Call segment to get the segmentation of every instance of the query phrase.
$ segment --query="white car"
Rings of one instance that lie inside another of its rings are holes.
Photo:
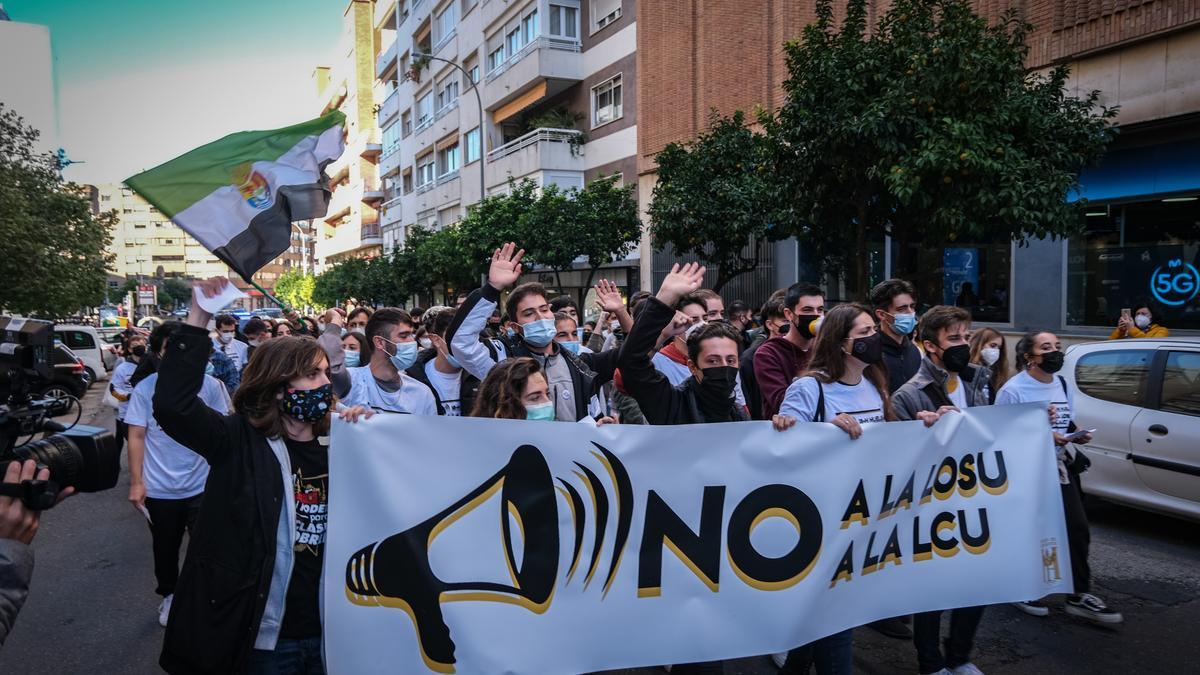
[[[55,324],[55,337],[65,345],[83,361],[89,381],[94,382],[106,377],[109,369],[105,361],[103,350],[105,343],[97,328],[90,326],[63,324]]]
[[[1091,442],[1083,448],[1092,465],[1080,478],[1086,494],[1149,510],[1200,521],[1200,338],[1170,338],[1166,339],[1125,339],[1074,345],[1068,349],[1062,374],[1075,391],[1075,422],[1080,429],[1097,429]]]

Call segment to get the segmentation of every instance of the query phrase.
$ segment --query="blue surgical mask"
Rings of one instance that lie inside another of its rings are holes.
[[[446,360],[453,368],[457,369],[461,369],[462,367],[461,363],[452,355],[446,353]]]
[[[537,421],[554,421],[556,417],[555,414],[555,407],[553,402],[546,402],[546,403],[534,406],[526,406],[526,419]]]
[[[211,361],[206,364],[205,370],[205,374],[209,376],[215,376],[215,365]]]
[[[902,335],[908,335],[913,331],[916,325],[917,321],[915,313],[897,313],[893,315],[893,326],[894,330]]]
[[[358,351],[348,351],[344,351],[344,366],[348,368],[360,366],[361,353]]]
[[[506,333],[507,337],[511,338],[515,338],[516,336],[515,330],[510,327],[506,329]]]
[[[566,351],[567,351],[576,356],[580,354],[581,343],[577,341],[564,341],[562,342],[558,342],[559,347]]]
[[[534,347],[544,347],[550,343],[557,331],[554,319],[540,319],[529,323],[522,324],[523,338],[525,342]]]
[[[395,351],[389,358],[391,362],[399,371],[403,371],[412,366],[418,357],[419,347],[416,341],[401,343],[397,343],[381,338],[387,342],[394,345]]]

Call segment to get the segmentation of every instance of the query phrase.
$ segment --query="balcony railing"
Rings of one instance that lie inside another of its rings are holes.
[[[503,62],[486,74],[485,82],[490,83],[501,75],[508,69],[537,49],[544,48],[573,52],[581,51],[580,41],[542,36],[530,42],[517,52],[511,55]]]
[[[432,53],[436,55],[439,50],[455,37],[456,33],[456,28],[452,28],[447,34],[443,36],[432,46]]]
[[[576,130],[547,128],[539,128],[490,151],[486,157],[490,163],[518,152],[526,148],[539,143],[553,143],[570,144],[580,136],[581,132]]]
[[[420,195],[430,191],[436,186],[436,181],[430,181],[426,183],[416,187],[415,192],[418,195]]]
[[[418,133],[430,127],[434,124],[435,120],[435,116],[431,116],[427,117],[422,120],[420,120],[414,129],[414,133]]]
[[[377,124],[382,128],[387,126],[387,122],[396,116],[399,111],[399,90],[395,89],[389,94],[380,105],[377,117]]]
[[[455,109],[458,105],[458,99],[456,98],[443,106],[436,111],[433,118],[436,121]]]
[[[384,51],[380,53],[376,61],[375,68],[376,77],[381,78],[386,71],[396,63],[399,39],[392,42]]]
[[[455,170],[445,173],[437,177],[436,184],[440,186],[459,178],[459,172],[456,168]]]

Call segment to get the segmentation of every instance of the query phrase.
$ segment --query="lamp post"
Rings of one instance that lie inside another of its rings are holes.
[[[471,88],[474,92],[478,107],[479,113],[480,145],[480,165],[479,169],[480,201],[486,196],[484,166],[486,162],[485,151],[484,135],[485,126],[484,111],[478,85],[468,72],[454,61],[424,53],[413,52],[414,62],[413,68],[416,69],[418,60],[431,60],[446,63],[452,66],[464,75],[467,81],[471,83]]]

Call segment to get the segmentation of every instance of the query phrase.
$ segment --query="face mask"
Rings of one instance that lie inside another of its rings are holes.
[[[562,342],[558,342],[559,347],[573,355],[578,356],[580,352],[581,343],[576,341],[566,341]]]
[[[914,329],[917,322],[915,313],[898,313],[893,315],[893,329],[901,335],[909,335]]]
[[[815,337],[820,324],[823,320],[823,316],[814,314],[801,314],[796,316],[794,324],[800,335],[807,339],[811,339]]]
[[[869,336],[853,339],[849,354],[863,363],[869,365],[878,364],[882,359],[882,333],[877,332]]]
[[[701,330],[708,324],[704,321],[699,321],[688,328],[682,336],[684,342],[686,342],[690,339],[692,335]]]
[[[365,329],[360,326],[355,326],[350,329],[349,332],[365,336]],[[342,333],[345,333],[344,329]]]
[[[1135,325],[1140,329],[1144,330],[1150,326],[1151,322],[1150,316],[1142,315],[1137,315],[1134,319]]]
[[[515,339],[516,335],[515,330],[510,327],[506,329],[506,333],[507,337]]]
[[[1045,372],[1053,374],[1058,372],[1064,366],[1064,353],[1060,351],[1054,351],[1041,354],[1041,359],[1040,368]]]
[[[980,356],[984,364],[989,367],[995,364],[1000,359],[1000,349],[996,347],[988,347],[980,350]]]
[[[260,340],[257,339],[253,339],[248,341],[248,345],[256,347],[260,345]]]
[[[323,418],[329,411],[333,397],[331,384],[326,384],[319,387],[305,390],[288,387],[279,401],[280,410],[297,421],[310,423],[318,421]]]
[[[966,370],[970,362],[970,346],[966,344],[960,344],[946,348],[942,351],[941,358],[943,365],[947,371],[955,373],[960,373]]]
[[[358,351],[344,351],[344,366],[348,368],[360,366],[361,353]]]
[[[219,341],[223,344],[230,344],[234,337],[234,333],[219,333]]]
[[[421,338],[418,342],[421,349],[428,349],[433,347],[431,339],[427,338]]]
[[[385,339],[389,344],[393,344],[395,348],[395,352],[388,357],[394,367],[399,371],[403,371],[412,366],[415,362],[418,355],[419,348],[416,342],[395,343]]]
[[[144,356],[146,352],[146,345],[138,345],[131,348],[131,352],[133,356],[140,358]]]
[[[620,322],[618,321],[612,321],[611,323],[610,321],[609,329],[612,331],[617,331],[620,327]]]
[[[456,369],[461,369],[462,367],[460,362],[452,355],[446,353],[446,359],[449,364],[452,367]]]
[[[555,421],[555,408],[553,402],[546,402],[546,403],[533,406],[526,406],[526,419],[537,421]]]
[[[209,376],[215,376],[215,365],[211,362],[207,362],[205,369],[205,374]]]
[[[701,377],[698,381],[697,402],[709,421],[717,421],[728,418],[733,400],[733,389],[735,385],[738,369],[733,367],[723,366],[700,369]]]
[[[523,337],[525,342],[534,347],[544,347],[552,341],[556,332],[555,321],[552,319],[540,319],[522,325]]]

